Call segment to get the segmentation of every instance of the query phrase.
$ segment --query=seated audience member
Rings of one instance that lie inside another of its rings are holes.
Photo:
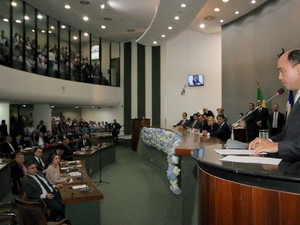
[[[209,116],[207,118],[207,124],[205,124],[205,126],[203,128],[203,133],[202,131],[203,136],[205,136],[211,133],[213,133],[217,132],[218,128],[219,127],[214,118],[215,117]]]
[[[56,138],[53,136],[51,131],[49,129],[44,135],[44,140],[46,144],[51,144],[55,142]]]
[[[217,117],[218,125],[219,125],[217,130],[215,131],[210,132],[211,137],[212,136],[215,136],[225,141],[229,139],[231,135],[231,131],[229,126],[225,121],[225,116],[223,115],[218,115]]]
[[[38,125],[37,124],[37,129],[36,129],[38,133],[41,132],[46,133],[47,131],[47,129],[45,125],[44,126],[44,122],[42,119]]]
[[[199,116],[202,116],[198,113],[194,113],[193,116],[193,122],[191,122],[189,127],[192,129],[201,130],[202,126],[201,122],[199,120]]]
[[[24,163],[24,154],[20,152],[18,152],[15,157],[15,161],[14,159],[10,164],[10,174],[12,185],[12,193],[15,195],[20,195],[22,192],[22,179],[25,177],[26,173],[26,169]]]
[[[208,118],[210,116],[215,117],[212,111],[206,108],[203,108],[203,114],[207,115]]]
[[[14,149],[21,150],[22,150],[23,147],[22,134],[17,134],[15,138],[12,140],[12,144],[14,148]]]
[[[30,147],[37,146],[38,146],[39,135],[38,134],[36,131],[33,131],[31,134],[30,140],[29,141],[29,145]]]
[[[87,134],[83,134],[82,138],[81,139],[78,143],[78,147],[76,148],[80,149],[86,147],[90,147],[92,145],[90,141],[86,138],[88,138],[88,135]]]
[[[38,135],[39,136],[38,139],[38,146],[42,148],[44,148],[45,144],[44,137],[44,133],[43,132],[39,132]]]
[[[182,114],[182,120],[181,120],[175,125],[173,126],[176,127],[182,127],[186,128],[189,127],[190,122],[187,118],[187,114],[188,113],[184,112]]]
[[[33,124],[32,120],[30,123],[29,121],[28,127],[27,125],[24,129],[24,136],[26,137],[30,137],[33,131],[35,131],[35,129],[33,125]]]
[[[54,185],[57,184],[65,183],[71,180],[70,179],[69,177],[61,177],[60,168],[59,163],[60,165],[60,156],[57,154],[53,154],[51,157],[51,163],[50,163],[45,171],[46,177],[50,183]]]
[[[61,148],[64,150],[63,154],[61,158],[61,159],[66,160],[73,160],[73,153],[77,151],[76,150],[72,144],[70,144],[70,140],[68,138],[64,138],[62,142]]]
[[[27,174],[23,180],[22,185],[24,191],[27,199],[32,200],[38,201],[42,200],[46,204],[47,208],[52,210],[54,213],[52,214],[50,219],[54,221],[58,221],[65,218],[65,207],[62,203],[60,194],[55,190],[63,186],[60,184],[54,185],[50,184],[48,180],[45,178],[41,172],[37,170],[37,166],[35,162],[30,160],[25,163],[26,169]]]
[[[10,158],[14,158],[16,153],[17,153],[18,149],[15,149],[12,144],[12,137],[10,136],[6,136],[5,139],[5,141],[1,144],[0,149],[1,152],[4,157]]]
[[[43,153],[43,149],[39,147],[37,147],[36,149],[35,147],[33,154],[34,154],[32,160],[36,163],[37,167],[37,168],[40,172],[44,172],[45,168],[46,168],[46,164],[43,160],[42,157]]]

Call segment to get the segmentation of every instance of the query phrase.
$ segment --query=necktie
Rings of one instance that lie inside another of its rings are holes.
[[[34,176],[38,179],[39,182],[43,187],[46,191],[47,193],[51,193],[54,191],[50,189],[52,188],[47,184],[37,175]]]
[[[277,128],[277,113],[279,112],[274,112],[273,119],[272,127],[275,128]]]

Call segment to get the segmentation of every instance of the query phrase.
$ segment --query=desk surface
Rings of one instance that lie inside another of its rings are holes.
[[[225,147],[221,144],[213,144],[215,145],[206,146],[195,149],[191,152],[192,157],[198,161],[200,168],[208,172],[217,176],[222,176],[235,181],[253,185],[257,185],[261,187],[285,191],[296,193],[300,193],[300,162],[292,163],[281,161],[278,166],[274,165],[263,164],[247,163],[226,162],[219,160],[223,157],[215,152],[214,149],[221,149]],[[270,154],[272,155],[261,156],[264,157],[275,157],[278,155]]]
[[[72,177],[73,181],[72,183],[68,183],[63,185],[63,187],[59,189],[60,194],[61,194],[63,204],[64,203],[76,203],[81,202],[98,200],[103,199],[103,194],[97,187],[90,179],[86,171],[84,161],[78,160],[77,161],[67,162],[61,167],[62,171],[67,170],[66,172],[68,172],[76,170],[76,171],[81,173],[82,174],[78,177]],[[72,186],[76,186],[78,185],[87,185],[89,189],[90,190],[86,192],[82,192],[81,189],[73,189]]]

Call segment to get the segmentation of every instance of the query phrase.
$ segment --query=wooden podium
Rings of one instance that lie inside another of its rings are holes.
[[[132,119],[132,150],[137,151],[137,149],[139,138],[140,131],[142,127],[149,127],[150,125],[150,119]]]

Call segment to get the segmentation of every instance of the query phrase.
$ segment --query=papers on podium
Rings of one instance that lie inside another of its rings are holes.
[[[221,159],[221,161],[233,162],[244,163],[254,163],[263,164],[278,165],[282,159],[274,158],[262,157],[244,156],[240,156],[230,155]]]
[[[216,152],[221,155],[263,155],[268,154],[263,152],[261,153],[254,153],[254,150],[237,149],[215,149]]]

